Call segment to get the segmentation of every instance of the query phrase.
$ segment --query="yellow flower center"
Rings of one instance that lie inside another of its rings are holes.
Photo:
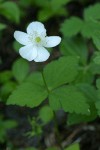
[[[41,38],[40,37],[36,37],[35,40],[35,41],[39,43],[41,40]]]

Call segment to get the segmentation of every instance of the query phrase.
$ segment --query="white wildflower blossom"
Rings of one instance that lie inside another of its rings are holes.
[[[27,28],[27,33],[26,33],[19,31],[15,31],[14,33],[14,37],[20,44],[24,45],[23,47],[19,49],[19,52],[21,56],[29,61],[35,60],[33,61],[37,62],[41,62],[45,61],[49,58],[50,54],[47,50],[46,48],[49,48],[57,46],[61,41],[61,38],[58,36],[46,36],[46,30],[43,24],[39,22],[33,22],[29,24]]]

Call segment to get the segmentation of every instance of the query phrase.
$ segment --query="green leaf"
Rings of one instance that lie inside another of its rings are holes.
[[[98,97],[99,99],[95,104],[98,111],[98,115],[100,116],[100,79],[97,79],[96,84],[96,85],[98,89]]]
[[[98,115],[100,116],[100,101],[99,101],[97,102],[96,103],[96,107],[98,111]],[[100,90],[99,91],[100,93]],[[99,98],[100,98],[100,97],[99,96]]]
[[[27,78],[26,81],[29,82],[34,83],[32,84],[37,84],[43,86],[45,85],[42,74],[41,72],[33,72],[35,73],[31,73]]]
[[[54,61],[53,61],[47,65],[44,69],[43,74],[44,74],[44,78],[46,82],[48,89],[51,90],[60,86],[66,83],[69,83],[73,81],[78,73],[78,59],[77,57],[73,57],[69,56],[70,57],[63,57],[58,60]]]
[[[49,148],[45,149],[47,150],[58,150],[58,148],[56,147],[51,147]]]
[[[93,38],[94,37],[96,33],[100,32],[100,22],[92,21],[84,21],[83,27],[81,31],[82,35],[87,38]]]
[[[41,121],[40,123],[38,119],[40,118],[32,117],[34,118],[27,118],[29,119],[29,123],[31,126],[31,130],[26,133],[26,134],[28,137],[32,137],[41,135],[43,131],[42,132],[42,128]]]
[[[45,87],[41,86],[31,83],[24,83],[19,86],[17,88],[8,99],[7,104],[11,104],[16,105],[14,104],[21,106],[35,107],[39,105],[40,105],[40,103],[44,100],[45,100],[48,95],[47,90],[46,91]]]
[[[31,6],[29,5],[32,5],[34,3],[33,0],[27,0],[29,1],[25,0],[20,0],[19,2],[18,0],[18,4],[22,7],[27,8]]]
[[[13,128],[17,126],[17,122],[16,122],[12,120],[6,120],[5,122],[4,120],[4,125],[3,125],[5,129],[8,129]]]
[[[86,115],[71,113],[69,114],[67,119],[67,123],[68,125],[72,125],[82,123],[86,122],[84,123],[89,122],[95,120],[97,116],[97,111],[93,103],[90,107],[90,115]]]
[[[41,4],[41,0],[36,0],[35,3],[37,6],[44,8],[49,8],[50,6],[50,1],[48,0],[42,0],[42,2]]]
[[[45,106],[41,108],[39,112],[39,116],[41,120],[45,123],[47,123],[51,121],[54,115],[52,110],[49,106]]]
[[[16,52],[18,53],[20,48],[22,47],[22,45],[16,41],[13,42],[13,47]]]
[[[7,27],[6,24],[0,23],[0,30],[2,30],[6,28]]]
[[[40,10],[38,14],[38,20],[41,21],[45,21],[52,17],[53,13],[54,12],[50,9],[47,8]]]
[[[100,79],[97,79],[96,81],[96,85],[99,90],[100,88]]]
[[[55,93],[50,93],[49,96],[49,101],[50,107],[54,110],[60,110],[61,108],[61,103],[57,96],[56,97]]]
[[[92,121],[96,119],[97,115],[95,114],[89,116],[85,115],[80,115],[73,113],[74,114],[69,114],[68,118],[67,122],[68,120],[67,124],[69,125],[73,125],[81,123],[84,123]]]
[[[77,85],[78,89],[83,93],[84,93],[84,94],[86,97],[89,103],[93,103],[97,101],[98,100],[97,91],[94,86],[90,85],[86,83],[81,84],[83,83],[81,83]]]
[[[98,55],[94,58],[94,62],[99,65],[100,65],[100,54]]]
[[[85,20],[89,21],[90,20],[95,20],[100,19],[100,3],[98,3],[92,6],[89,6],[89,7],[85,9],[84,14],[84,16]]]
[[[4,143],[5,139],[6,141],[6,136],[7,130],[11,128],[16,127],[17,123],[14,121],[10,120],[6,120],[6,121],[1,118],[0,119],[0,142],[3,143]],[[1,116],[0,115],[0,117],[1,117]]]
[[[100,65],[93,62],[91,62],[89,66],[89,69],[93,75],[100,74]]]
[[[12,72],[10,71],[2,71],[4,72],[0,72],[0,83],[5,83],[11,79],[12,77]]]
[[[51,6],[52,5],[51,2],[48,6],[48,7],[43,8],[39,11],[38,16],[38,20],[42,21],[46,21],[52,17],[57,16],[62,16],[67,15],[67,13],[65,9],[66,8],[60,7],[61,8],[58,7],[53,6],[55,5]],[[57,6],[58,2],[57,2],[56,6]]]
[[[75,144],[73,144],[67,148],[63,149],[66,150],[80,150],[79,144],[77,143]]]
[[[54,110],[55,108],[55,102],[53,105],[53,102],[55,100],[56,102],[57,103],[59,102],[60,103],[62,108],[65,112],[69,112],[72,113],[74,112],[78,114],[89,114],[90,110],[88,109],[90,108],[88,104],[87,105],[87,100],[83,94],[81,93],[83,92],[78,91],[75,87],[71,86],[65,86],[60,88],[59,88],[51,92],[50,95],[49,100],[51,101],[50,104],[51,102]],[[52,98],[51,100],[51,95],[52,97]],[[52,101],[53,98],[54,100]]]
[[[100,50],[100,32],[99,32],[95,34],[92,39],[93,39],[93,42],[98,50]]]
[[[63,17],[68,15],[68,11],[66,11],[65,7],[62,7],[54,11],[55,18],[57,16],[63,16]]]
[[[60,8],[72,0],[51,0],[51,5],[52,9],[55,9],[56,10]]]
[[[66,39],[62,40],[60,48],[60,50],[62,54],[68,56],[68,55],[71,56],[78,56],[80,58],[80,62],[83,64],[86,64],[87,63],[88,53],[88,49],[86,43],[82,38],[78,38],[70,39],[64,38]]]
[[[16,60],[13,65],[12,68],[12,72],[15,78],[19,83],[23,81],[24,81],[27,76],[29,72],[29,64],[26,60],[19,58],[21,59]]]
[[[0,13],[6,17],[8,19],[15,22],[15,23],[19,23],[20,17],[20,12],[19,7],[15,4],[17,3],[12,2],[8,1],[10,2],[3,2],[0,6]]]
[[[80,32],[83,26],[83,24],[82,20],[76,17],[72,17],[69,19],[65,20],[61,27],[61,32],[62,32],[64,36],[69,37],[74,36]]]
[[[81,83],[79,82],[83,83],[86,83],[91,84],[93,82],[94,78],[93,74],[91,73],[88,67],[89,66],[85,66],[81,68],[80,66],[80,70],[77,77],[75,81],[75,83]]]
[[[97,79],[96,81],[97,93],[98,99],[98,103],[100,100],[100,79]]]
[[[11,92],[16,88],[16,83],[15,83],[11,81],[10,81],[6,83],[1,87],[0,95],[1,94],[2,99],[6,99]]]

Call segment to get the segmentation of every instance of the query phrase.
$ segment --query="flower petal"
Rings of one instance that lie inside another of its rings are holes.
[[[58,36],[48,36],[50,37],[46,37],[46,39],[44,47],[48,47],[48,48],[57,46],[61,41],[61,38]]]
[[[32,45],[29,45],[25,46],[21,48],[20,48],[19,52],[21,56],[29,61],[30,61],[34,60],[37,56],[37,47]]]
[[[20,31],[15,31],[14,33],[14,37],[20,44],[24,45],[28,45],[29,43],[28,34],[25,33]]]
[[[38,47],[38,52],[37,57],[33,60],[36,62],[41,62],[45,61],[49,58],[50,54],[44,47]]]
[[[43,34],[41,35],[46,36],[46,30],[43,24],[39,22],[33,22],[29,24],[27,28],[27,33],[30,34],[38,33],[39,35]]]

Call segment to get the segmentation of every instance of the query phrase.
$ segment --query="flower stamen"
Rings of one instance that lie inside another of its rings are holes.
[[[41,42],[41,38],[40,37],[36,37],[35,40],[37,43]]]

